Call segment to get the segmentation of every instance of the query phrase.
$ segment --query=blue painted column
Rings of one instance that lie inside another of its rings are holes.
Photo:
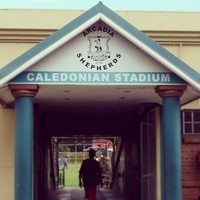
[[[162,134],[162,139],[163,139],[162,143],[163,147],[162,148],[163,152],[162,157],[163,155],[163,168],[162,174],[164,175],[162,183],[163,183],[162,188],[164,200],[182,200],[182,187],[181,152],[181,131],[180,108],[180,97],[182,96],[183,92],[186,88],[186,86],[157,86],[156,91],[162,99],[162,129],[163,127]]]
[[[32,161],[33,157],[33,98],[37,93],[38,89],[37,85],[9,85],[9,89],[11,90],[11,94],[15,97],[15,196],[14,200],[32,200],[33,196],[33,181],[32,177],[33,173],[32,169],[33,163]]]

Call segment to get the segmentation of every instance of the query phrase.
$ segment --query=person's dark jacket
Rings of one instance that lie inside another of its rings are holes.
[[[79,176],[82,178],[83,182],[83,186],[86,187],[91,187],[99,185],[101,183],[102,175],[101,176],[102,171],[99,162],[94,159],[93,159],[90,158],[83,161],[79,172]]]

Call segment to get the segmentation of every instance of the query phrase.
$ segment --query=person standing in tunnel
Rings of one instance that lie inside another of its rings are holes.
[[[64,168],[68,169],[68,161],[67,156],[64,156],[63,160]]]
[[[89,152],[89,158],[84,160],[83,161],[80,168],[79,173],[79,185],[82,189],[83,186],[85,190],[85,199],[88,200],[96,200],[96,191],[97,187],[99,184],[103,185],[102,182],[102,170],[100,166],[100,163],[96,160],[94,158],[96,154],[95,150],[94,149],[90,149]]]

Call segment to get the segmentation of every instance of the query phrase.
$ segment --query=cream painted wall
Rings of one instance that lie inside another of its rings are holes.
[[[200,72],[200,61],[199,57],[200,53],[200,45],[184,45],[182,53],[182,60],[186,63],[193,67],[196,71]]]
[[[200,52],[200,44],[191,44],[179,45],[175,45],[171,44],[173,45],[161,45],[173,54],[182,60],[186,63],[191,67],[200,73],[200,62],[199,58]]]
[[[0,199],[3,200],[13,200],[14,198],[14,110],[12,109],[8,109],[2,108],[0,105]]]
[[[1,14],[0,23],[0,28],[9,29],[9,28],[20,29],[58,29],[70,22],[84,12],[85,11],[80,11],[72,10],[74,11],[64,10],[35,10],[29,9],[25,10],[17,9],[18,10],[12,9],[6,9],[8,10],[2,9],[4,10],[0,10],[0,16]]]
[[[0,58],[0,68],[1,68],[13,60],[18,57],[25,52],[35,45],[36,44],[30,43],[0,43],[0,53],[1,51]]]
[[[25,28],[40,29],[56,29],[60,28],[74,19],[86,11],[84,10],[44,10],[40,9],[36,10],[29,9],[25,10],[21,9],[2,9],[0,12],[1,17],[0,20],[0,28],[9,29],[7,28],[21,29],[19,28],[27,29]],[[199,21],[200,17],[200,13],[190,12],[156,12],[148,11],[150,12],[144,11],[114,11],[119,15],[141,30],[172,30],[183,31],[187,30],[193,31],[197,31],[200,29],[200,25]]]
[[[197,99],[192,102],[185,105],[181,107],[181,110],[186,109],[200,109],[200,99]]]

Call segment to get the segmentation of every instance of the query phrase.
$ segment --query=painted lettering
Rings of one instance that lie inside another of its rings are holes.
[[[161,77],[162,82],[170,82],[170,74],[162,74]]]
[[[139,74],[139,79],[141,82],[145,82],[146,80],[146,75],[144,74]],[[132,80],[135,81],[137,80]]]
[[[53,72],[39,71],[35,72],[31,71],[31,72],[26,71],[22,73],[17,77],[11,81],[16,83],[21,82],[30,82],[28,83],[35,82],[39,82],[48,83],[52,82],[59,83],[71,83],[69,82],[78,83],[102,83],[106,82],[113,83],[123,83],[128,84],[126,83],[144,84],[149,83],[147,84],[152,84],[165,83],[163,84],[172,83],[184,83],[185,85],[185,82],[181,80],[172,73],[160,72],[134,72],[136,73],[130,72],[114,72],[102,73],[101,71],[105,70],[109,68],[109,65],[103,65],[95,66],[93,65],[94,69],[99,70],[99,72],[90,72],[92,73],[86,72],[59,72],[51,71]]]
[[[36,76],[35,81],[42,81],[43,82],[44,81],[43,77],[41,73],[38,73]]]
[[[113,65],[111,61],[109,64],[108,62],[108,66],[111,68]]]
[[[114,60],[113,58],[113,62],[116,64],[118,61],[116,58]]]
[[[101,70],[101,66],[96,66],[96,70],[99,71],[97,70]]]
[[[94,26],[90,27],[84,31],[82,33],[85,38],[89,33],[99,31],[99,32],[103,32],[106,33],[112,37],[114,37],[114,33],[115,35],[114,31],[105,26],[101,27],[103,26]]]
[[[52,78],[48,77],[48,73],[45,73],[44,76],[44,80],[47,81],[51,81],[51,79]]]
[[[118,58],[121,58],[121,54],[116,54],[117,59]]]
[[[78,58],[82,57],[82,54],[80,53],[78,54],[77,55]]]
[[[68,76],[67,73],[61,73],[60,77],[60,81],[63,82],[67,81],[68,80]]]
[[[77,74],[73,73],[70,73],[69,77],[70,81],[74,82],[77,81]]]
[[[28,81],[31,81],[29,82],[34,81],[34,73],[28,73],[26,77]]]
[[[79,74],[79,81],[84,82],[88,81],[87,80],[87,74],[86,73],[83,73]]]
[[[90,63],[87,62],[85,65],[87,68],[90,66]]]
[[[107,65],[103,65],[103,69],[106,70],[108,69]]]
[[[121,74],[117,73],[118,74],[115,74],[114,78],[115,82],[121,82],[122,78],[121,80]]]
[[[82,59],[81,57],[80,62],[85,63],[86,61],[83,57]]]
[[[102,65],[96,65],[92,64],[86,60],[83,56],[82,58],[82,54],[80,53],[76,55],[78,56],[76,57],[80,58],[80,61],[83,65],[84,63],[84,66],[90,69],[99,71],[103,70],[104,70],[104,71],[109,69],[107,68],[110,68],[114,66],[114,64],[118,63],[119,59],[121,58],[121,54],[116,54],[116,57],[110,62],[106,64]]]
[[[53,73],[52,76],[52,81],[54,82],[58,82],[60,78],[59,75],[59,73]]]
[[[132,74],[130,78],[130,82],[137,82],[138,80],[137,76],[135,75],[137,74]]]
[[[151,73],[125,73],[119,74],[121,73],[116,73],[114,77],[115,81],[118,82],[122,82],[139,83],[149,83],[166,82],[164,83],[170,82],[170,74]]]

